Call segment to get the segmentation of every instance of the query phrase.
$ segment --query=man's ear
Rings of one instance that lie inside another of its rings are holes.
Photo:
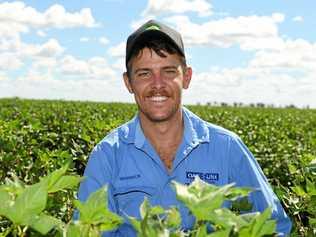
[[[192,68],[190,67],[186,67],[185,72],[184,70],[183,83],[183,89],[187,89],[189,86],[192,76]]]
[[[130,93],[133,93],[133,90],[131,85],[129,76],[128,76],[127,72],[124,72],[123,75],[124,82],[126,87]]]

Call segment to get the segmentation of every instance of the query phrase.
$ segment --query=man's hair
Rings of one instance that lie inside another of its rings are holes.
[[[163,52],[166,52],[170,54],[177,54],[180,58],[183,69],[185,69],[187,65],[186,66],[186,61],[185,57],[181,54],[175,45],[171,42],[165,39],[159,38],[150,38],[146,37],[145,39],[141,40],[136,44],[135,45],[131,53],[131,57],[127,63],[127,74],[130,80],[131,78],[131,63],[134,58],[140,54],[141,54],[143,49],[147,48],[154,51],[155,53],[161,57],[167,57],[165,53]]]

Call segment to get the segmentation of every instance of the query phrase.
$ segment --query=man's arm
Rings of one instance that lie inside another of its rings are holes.
[[[280,202],[270,186],[267,179],[263,173],[262,170],[252,154],[238,136],[231,138],[230,149],[230,161],[229,182],[235,182],[236,186],[240,186],[249,187],[254,189],[249,198],[251,203],[253,204],[253,211],[257,211],[262,212],[268,207],[272,207],[272,218],[277,221],[277,231],[280,236],[286,235],[290,233],[292,224],[289,218],[285,212]]]
[[[111,162],[110,157],[110,151],[106,151],[106,148],[100,144],[98,144],[91,153],[84,172],[84,180],[81,182],[78,193],[78,199],[83,202],[86,201],[89,196],[94,192],[106,185],[110,185],[112,177],[113,168],[113,164]],[[111,194],[111,190],[108,186],[108,206],[111,211],[114,212],[116,211],[115,204]]]

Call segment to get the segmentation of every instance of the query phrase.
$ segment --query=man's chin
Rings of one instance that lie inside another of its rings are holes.
[[[142,115],[140,116],[152,122],[163,122],[167,121],[172,117],[172,113],[163,113],[160,111],[161,112],[147,111],[142,111],[141,113]]]

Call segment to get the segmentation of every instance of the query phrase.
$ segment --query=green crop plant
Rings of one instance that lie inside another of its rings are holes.
[[[262,213],[250,213],[238,214],[226,208],[222,207],[225,200],[233,202],[238,200],[242,196],[246,197],[249,194],[250,190],[246,188],[237,188],[230,184],[220,187],[215,186],[204,182],[197,177],[189,186],[173,182],[178,200],[182,201],[185,205],[195,217],[196,219],[193,229],[185,232],[181,230],[181,218],[179,212],[175,207],[165,210],[159,206],[151,206],[146,198],[140,208],[141,219],[139,220],[129,216],[129,220],[137,232],[139,237],[167,237],[171,236],[176,237],[188,236],[195,237],[213,237],[217,236],[226,237],[236,236],[249,237],[274,236],[276,228],[276,221],[270,219],[271,215],[271,211],[269,208]]]
[[[66,165],[43,178],[38,183],[31,185],[26,185],[13,175],[13,180],[7,179],[6,183],[0,186],[0,217],[7,219],[10,223],[5,230],[0,233],[0,237],[11,236],[18,236],[20,237],[29,236],[31,229],[43,235],[52,235],[70,237],[80,236],[87,237],[98,237],[102,231],[114,229],[122,222],[120,217],[108,211],[106,199],[107,195],[105,187],[92,194],[86,202],[82,203],[78,201],[74,201],[75,206],[79,211],[79,220],[70,220],[69,223],[65,223],[61,220],[48,214],[46,210],[47,200],[59,192],[76,187],[82,179],[79,175],[65,175],[69,165]]]
[[[11,223],[1,236],[5,236],[10,233],[14,236],[27,236],[26,233],[29,228],[32,228],[42,234],[46,234],[54,228],[62,228],[63,223],[58,219],[46,213],[45,210],[48,200],[53,193],[72,188],[78,184],[82,179],[78,176],[74,176],[64,175],[69,165],[65,165],[64,167],[56,171],[41,179],[41,181],[35,184],[27,185],[20,181],[14,174],[12,180],[7,179],[5,184],[0,186],[0,215],[8,219]]]
[[[42,178],[39,182],[32,185],[26,185],[13,175],[13,180],[7,179],[6,183],[0,186],[0,217],[8,219],[11,223],[0,235],[1,236],[17,236],[22,237],[27,236],[33,230],[43,235],[51,235],[67,237],[99,237],[103,231],[113,230],[123,223],[123,218],[109,211],[107,204],[107,189],[104,187],[91,194],[87,200],[83,203],[77,200],[74,201],[74,205],[78,212],[78,218],[67,223],[49,214],[45,210],[48,198],[58,192],[75,187],[81,181],[82,177],[71,175],[66,175],[68,164],[61,168]],[[221,207],[226,200],[235,201],[239,198],[248,194],[250,190],[243,188],[234,188],[230,185],[218,187],[205,183],[198,178],[188,186],[173,182],[177,198],[185,204],[196,218],[196,223],[193,229],[186,233],[181,230],[181,218],[178,210],[174,207],[166,210],[158,206],[152,207],[146,198],[140,207],[141,221],[129,216],[128,218],[140,237],[179,236],[194,236],[198,237],[209,236],[234,236],[257,237],[271,235],[275,230],[275,221],[269,220],[270,214],[269,208],[261,214],[257,213],[238,215],[229,210]],[[207,224],[212,226],[214,233],[207,233]]]
[[[0,99],[0,185],[6,183],[6,177],[14,173],[24,185],[29,186],[40,181],[40,178],[62,166],[68,160],[72,158],[73,162],[69,168],[69,173],[82,175],[89,154],[95,145],[111,130],[132,118],[137,111],[137,107],[131,104],[36,100],[25,100],[15,98],[11,99]],[[316,158],[316,109],[274,108],[225,107],[201,105],[188,106],[191,110],[205,120],[229,129],[239,135],[259,162],[272,187],[277,194],[293,223],[292,236],[315,236],[315,197],[313,189],[315,182],[315,174],[308,172],[309,163]],[[45,212],[67,224],[71,219],[74,209],[73,201],[76,189],[69,189],[48,195]],[[10,222],[5,218],[0,218],[0,233],[8,229]]]

